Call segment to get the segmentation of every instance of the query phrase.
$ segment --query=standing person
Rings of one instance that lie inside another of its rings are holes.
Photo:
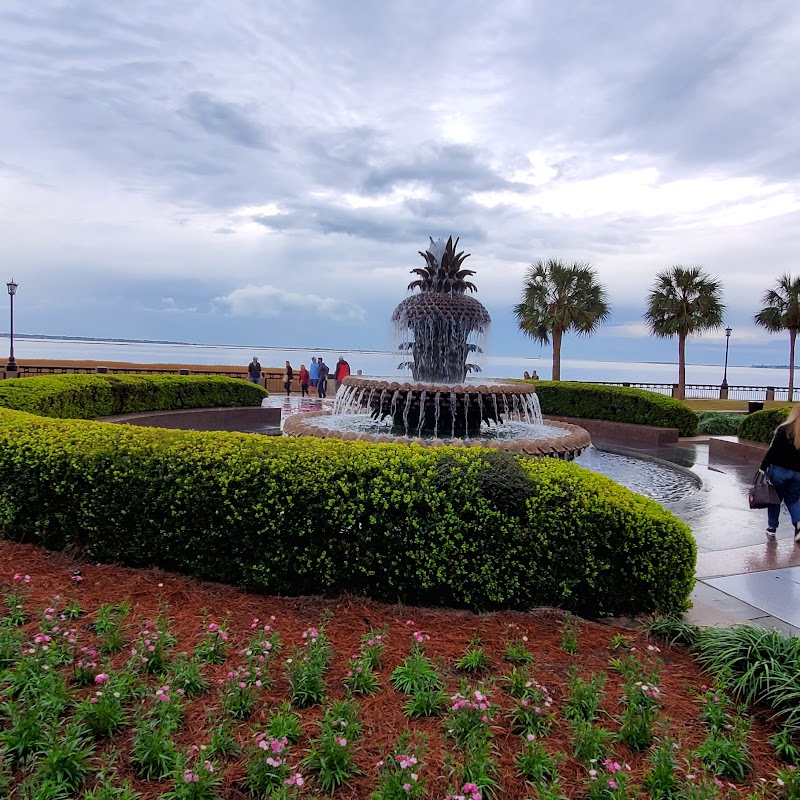
[[[530,380],[531,378],[531,376],[529,372],[528,371],[524,371],[523,378],[525,380]]]
[[[318,363],[316,357],[312,357],[309,372],[309,386],[316,390],[317,385],[318,381]]]
[[[350,365],[341,355],[337,362],[337,363],[334,375],[336,392],[338,393],[339,388],[344,378],[345,377],[350,375]]]
[[[284,383],[284,387],[288,396],[286,397],[290,396],[291,390],[291,385],[293,378],[293,370],[288,360],[285,362]]]
[[[310,375],[309,370],[307,370],[304,364],[301,364],[299,372],[299,380],[301,391],[301,396],[308,396],[308,390],[310,379]]]
[[[536,370],[534,370],[531,377],[532,380],[539,380],[539,378],[538,374]]]
[[[318,395],[321,398],[325,398],[327,393],[327,381],[329,372],[329,368],[324,362],[322,357],[319,357],[318,362],[318,385],[317,383]]]
[[[258,360],[257,356],[253,356],[252,360],[248,365],[248,380],[252,383],[259,384],[262,376],[262,368]]]
[[[768,450],[761,464],[761,470],[766,472],[778,495],[789,511],[792,523],[795,527],[794,542],[800,544],[800,404],[793,407],[786,421],[777,427]],[[775,540],[779,518],[780,504],[767,506],[768,518],[767,539],[771,541]]]

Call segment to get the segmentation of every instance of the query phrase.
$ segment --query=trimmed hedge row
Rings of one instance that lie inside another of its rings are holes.
[[[92,558],[135,566],[153,565],[269,593],[296,595],[348,591],[390,601],[487,609],[501,607],[562,606],[583,614],[684,610],[694,581],[695,545],[688,528],[654,502],[629,492],[608,479],[555,459],[523,460],[483,449],[430,448],[310,439],[277,439],[242,434],[171,431],[80,421],[53,420],[13,411],[0,411],[0,520],[6,535],[56,549],[80,547]]]
[[[258,406],[267,394],[263,388],[245,381],[218,376],[60,375],[0,381],[0,406],[29,412],[48,417],[88,419],[115,414],[132,413],[139,411],[241,406]]]
[[[681,436],[690,436],[696,433],[698,418],[695,412],[679,400],[653,392],[634,388],[601,385],[586,383],[543,381],[530,381],[535,385],[543,413],[547,415],[616,421],[625,423],[644,424],[659,427],[677,428]]]
[[[770,444],[776,428],[786,420],[793,406],[785,406],[754,412],[744,418],[739,430],[739,436],[748,440]]]
[[[745,418],[743,415],[730,413],[709,411],[698,413],[698,426],[697,433],[716,436],[733,436],[738,435],[740,427]]]

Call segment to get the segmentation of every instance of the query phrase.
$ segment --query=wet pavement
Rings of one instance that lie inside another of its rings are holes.
[[[625,452],[669,462],[689,470],[698,478],[698,487],[687,491],[686,496],[662,504],[689,525],[697,542],[697,583],[692,595],[694,606],[686,616],[690,621],[703,625],[727,625],[745,622],[775,628],[787,634],[800,635],[800,546],[793,542],[794,531],[786,509],[782,509],[776,542],[766,540],[766,510],[749,510],[746,493],[757,467],[726,460],[710,460],[707,439],[684,439],[674,445],[635,450],[627,448]],[[334,399],[271,396],[263,401],[265,405],[282,408],[282,420],[292,414],[329,409]],[[595,443],[603,450],[603,442]]]
[[[787,512],[783,507],[775,543],[766,540],[766,510],[751,510],[748,505],[747,491],[757,467],[726,460],[709,460],[708,445],[704,440],[682,440],[676,445],[636,451],[642,455],[668,461],[690,469],[702,482],[701,488],[676,501],[663,504],[690,526],[697,542],[697,583],[692,595],[694,606],[686,616],[690,621],[703,625],[727,625],[747,622],[777,629],[787,634],[800,635],[800,546],[793,542],[794,530]]]

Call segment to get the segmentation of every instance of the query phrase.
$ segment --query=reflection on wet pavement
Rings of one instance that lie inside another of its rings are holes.
[[[687,617],[696,624],[730,624],[748,622],[778,629],[787,634],[800,634],[800,546],[793,542],[794,531],[786,509],[782,509],[776,542],[768,542],[765,537],[766,511],[749,509],[746,492],[758,467],[725,460],[709,461],[708,445],[701,442],[682,442],[677,445],[638,451],[643,454],[689,467],[703,480],[703,489],[662,504],[690,526],[698,546],[697,569],[698,584],[693,594],[694,608]]]

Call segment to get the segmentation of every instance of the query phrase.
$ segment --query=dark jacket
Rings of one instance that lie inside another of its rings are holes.
[[[248,366],[248,372],[251,377],[260,377],[261,375],[262,367],[258,361],[253,362],[251,361]]]
[[[766,470],[768,466],[773,465],[777,466],[800,473],[800,453],[788,435],[788,431],[785,425],[781,425],[776,430],[769,448],[761,464],[761,469]]]

